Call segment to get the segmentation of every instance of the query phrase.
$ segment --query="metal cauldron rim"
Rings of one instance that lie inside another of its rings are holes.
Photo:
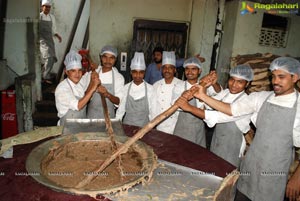
[[[126,190],[135,185],[142,182],[147,182],[152,176],[153,171],[157,166],[157,157],[153,151],[151,147],[140,141],[138,141],[132,146],[138,146],[144,150],[147,155],[147,160],[144,160],[146,164],[142,172],[146,172],[149,174],[142,174],[138,175],[134,180],[127,183],[118,185],[108,189],[91,190],[79,189],[72,189],[59,186],[44,176],[41,170],[40,165],[43,158],[48,154],[50,149],[54,143],[58,143],[63,144],[68,140],[68,142],[81,141],[109,141],[109,138],[106,133],[100,132],[92,132],[90,133],[82,133],[66,135],[61,136],[47,141],[41,144],[34,148],[28,156],[26,162],[26,169],[29,175],[33,177],[36,181],[54,190],[68,193],[89,195],[93,197],[100,194],[114,193],[119,191]],[[116,141],[122,143],[126,142],[130,138],[126,136],[115,136]]]

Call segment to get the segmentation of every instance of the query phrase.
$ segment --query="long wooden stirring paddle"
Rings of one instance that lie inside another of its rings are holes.
[[[151,130],[155,126],[166,118],[173,114],[173,113],[180,107],[175,104],[174,104],[164,112],[157,116],[142,128],[132,137],[119,147],[116,152],[115,152],[108,158],[102,163],[100,167],[94,170],[95,173],[100,173],[116,159],[119,155],[127,152],[129,147]],[[81,188],[85,186],[94,179],[97,175],[98,174],[90,174],[85,177],[82,181],[77,184],[76,188]],[[197,93],[197,88],[191,88],[189,91],[193,94]],[[204,86],[207,84],[205,83],[200,81],[199,85]]]
[[[103,94],[100,94],[101,98],[102,106],[103,106],[103,110],[106,126],[107,132],[110,138],[112,145],[113,150],[114,152],[117,148],[117,145],[114,138],[114,132],[113,130],[111,121],[109,115],[107,104],[106,100]],[[93,72],[95,72],[95,64],[92,60],[89,54],[87,54],[87,59],[91,66],[93,66],[92,71]]]
[[[103,112],[105,120],[106,127],[107,133],[110,139],[112,147],[112,150],[115,151],[117,150],[117,143],[116,143],[114,135],[115,135],[113,130],[111,121],[109,115],[106,99],[103,94],[100,94],[101,98],[101,100],[103,108]],[[87,56],[88,61],[92,67],[92,64],[94,67],[92,69],[93,73],[95,70],[95,65],[92,60],[89,54]],[[120,171],[121,175],[122,174],[121,159],[121,157],[118,157],[118,167]]]

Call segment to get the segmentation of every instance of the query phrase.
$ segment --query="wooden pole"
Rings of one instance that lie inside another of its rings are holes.
[[[101,95],[102,106],[103,105],[105,121],[106,125],[107,133],[110,138],[111,143],[112,147],[112,152],[117,151],[117,147],[118,149],[115,139],[115,135],[113,130],[111,121],[109,115],[107,104],[106,100],[103,94],[99,94]],[[118,162],[118,167],[121,177],[123,172],[122,165],[121,155],[120,154],[117,158]]]
[[[111,120],[110,119],[107,105],[106,100],[103,94],[100,94],[101,98],[101,100],[104,111],[103,111],[105,119],[106,126],[107,132],[110,138],[112,145],[112,149],[113,151],[117,150],[117,146],[114,136],[114,132],[112,126]]]
[[[76,188],[81,188],[85,186],[91,182],[97,175],[96,173],[100,173],[116,159],[119,155],[127,152],[129,147],[133,144],[138,140],[140,139],[153,128],[162,121],[174,113],[174,112],[180,107],[175,104],[168,109],[156,117],[142,128],[132,137],[119,147],[116,152],[115,152],[101,164],[101,166],[93,171],[96,174],[91,174],[87,176],[80,182],[76,185]],[[196,88],[192,88],[189,90],[192,94],[196,93],[197,89]],[[204,87],[205,83],[199,83]]]
[[[111,121],[109,115],[107,103],[105,98],[103,94],[100,94],[101,98],[101,102],[102,102],[104,118],[105,118],[106,130],[111,142],[113,152],[114,151],[116,151],[118,147],[117,146],[114,135],[115,135],[113,130]],[[90,65],[92,66],[92,70],[94,73],[96,66],[92,60],[89,54],[88,53],[87,58],[88,60]],[[121,156],[119,156],[118,159],[118,167],[120,171],[120,174],[122,174],[121,160]]]
[[[117,150],[117,145],[114,138],[114,132],[113,130],[111,121],[109,115],[107,104],[106,100],[103,94],[100,94],[101,98],[101,100],[103,108],[103,112],[105,120],[105,121],[107,132],[110,138],[112,145],[112,149],[113,151]],[[87,54],[87,58],[89,63],[89,65],[91,65],[92,72],[94,72],[96,68],[97,65],[93,62],[90,56],[90,54]]]

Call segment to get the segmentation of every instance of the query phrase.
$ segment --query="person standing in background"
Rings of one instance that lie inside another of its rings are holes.
[[[162,60],[163,48],[161,47],[155,47],[153,51],[153,56],[154,62],[152,63],[147,67],[145,77],[145,81],[152,85],[159,80],[160,80],[163,78],[162,73]]]
[[[57,60],[55,50],[55,44],[53,38],[54,37],[56,37],[61,44],[62,39],[60,35],[57,33],[56,28],[56,23],[54,15],[50,14],[51,6],[52,4],[50,0],[42,0],[42,12],[40,13],[39,32],[39,36],[40,48],[42,64],[42,78],[44,82],[52,84],[51,83],[51,78],[50,73],[52,69],[54,64]]]
[[[175,77],[176,69],[175,64],[176,66],[176,60],[174,52],[169,52],[163,51],[162,67],[162,71],[164,78],[156,82],[153,86],[154,92],[154,96],[152,104],[152,110],[150,115],[151,119],[150,120],[154,119],[158,115],[165,111],[167,109],[172,106],[173,102],[172,102],[177,94],[175,93],[182,84],[184,82]],[[178,110],[176,112],[163,121],[157,125],[156,129],[164,132],[172,135],[177,121],[178,115]]]

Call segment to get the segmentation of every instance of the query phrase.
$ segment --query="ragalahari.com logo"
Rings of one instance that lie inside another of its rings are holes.
[[[242,2],[242,4],[241,13],[240,11],[241,15],[245,15],[245,14],[249,13],[253,14],[257,12],[253,9],[255,8],[253,8],[245,2]]]
[[[255,5],[251,6],[246,2],[242,2],[242,6],[240,10],[241,15],[244,15],[248,13],[255,14],[256,12],[256,10],[264,10],[264,12],[271,14],[298,14],[299,10],[299,3],[288,3],[290,4],[284,3],[279,3],[267,4],[255,3],[253,4]]]

